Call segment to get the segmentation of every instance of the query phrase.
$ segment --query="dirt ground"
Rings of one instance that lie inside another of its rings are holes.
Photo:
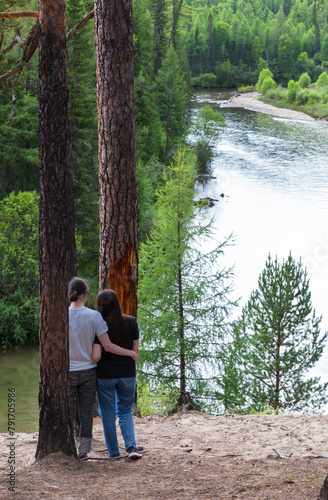
[[[154,416],[134,419],[138,445],[144,455],[141,459],[132,461],[126,457],[121,438],[122,459],[108,459],[100,421],[95,419],[93,449],[88,462],[82,462],[59,453],[49,456],[39,462],[34,461],[38,434],[16,434],[14,439],[5,434],[1,434],[1,449],[0,466],[1,472],[0,499],[18,498],[23,499],[116,499],[120,500],[141,499],[204,499],[305,500],[318,499],[320,489],[328,472],[327,456],[328,416],[312,415],[257,415],[247,416],[235,415],[213,416],[198,412],[178,413],[172,417]],[[8,490],[10,477],[10,445],[15,442],[14,450],[15,468],[13,477],[15,493]]]

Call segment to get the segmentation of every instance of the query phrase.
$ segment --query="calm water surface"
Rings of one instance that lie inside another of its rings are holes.
[[[313,304],[318,314],[323,315],[322,330],[328,330],[328,229],[327,225],[328,207],[328,124],[316,123],[282,119],[257,112],[239,109],[220,108],[220,103],[229,99],[229,94],[213,92],[202,92],[197,95],[195,107],[209,103],[223,114],[227,124],[216,146],[218,155],[213,166],[213,178],[204,186],[198,186],[200,197],[209,196],[220,201],[207,212],[215,219],[215,238],[219,241],[234,233],[235,245],[227,249],[223,264],[228,266],[235,265],[234,298],[240,297],[241,306],[246,302],[252,290],[257,287],[258,277],[262,270],[269,253],[281,260],[287,257],[290,251],[297,262],[301,257],[308,270]],[[0,432],[7,432],[7,391],[11,386],[16,388],[16,414],[17,430],[31,432],[38,428],[38,347],[33,347],[0,356]],[[323,356],[311,374],[320,376],[323,381],[328,381],[328,345]]]
[[[197,94],[196,107],[208,104],[220,111],[225,118],[227,126],[223,131],[216,147],[218,155],[213,166],[213,178],[204,186],[198,186],[200,197],[207,196],[220,200],[209,212],[215,223],[217,241],[233,232],[235,245],[226,250],[225,264],[235,266],[234,297],[241,297],[240,306],[245,304],[252,290],[257,287],[258,279],[269,253],[280,260],[287,258],[290,252],[295,260],[301,259],[307,268],[313,305],[318,315],[322,315],[322,331],[328,330],[328,216],[328,124],[284,119],[261,113],[242,109],[219,107],[230,95],[214,92],[202,92]],[[328,381],[328,344],[323,356],[311,374],[320,376],[323,381]],[[220,198],[222,192],[225,196]]]
[[[38,394],[39,372],[39,357],[38,346],[26,346],[19,350],[6,353],[0,355],[0,432],[8,432],[8,420],[7,416],[8,412],[8,389],[15,388],[15,426],[17,431],[22,432],[35,432],[38,428]]]

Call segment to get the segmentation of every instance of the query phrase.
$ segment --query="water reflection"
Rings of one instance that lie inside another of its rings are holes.
[[[1,408],[0,417],[0,432],[8,432],[8,388],[14,388],[16,393],[15,410],[15,429],[20,432],[33,432],[37,430],[38,426],[38,393],[39,371],[39,355],[38,346],[25,346],[17,351],[11,351],[0,355],[0,404]]]

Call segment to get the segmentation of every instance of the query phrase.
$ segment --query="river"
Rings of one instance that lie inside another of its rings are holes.
[[[240,307],[246,303],[252,290],[257,288],[258,280],[269,253],[280,261],[287,258],[290,252],[297,262],[301,258],[308,272],[313,305],[318,315],[322,315],[321,330],[328,331],[328,226],[328,124],[285,119],[258,112],[237,108],[219,107],[230,97],[232,93],[204,92],[197,93],[195,107],[209,104],[223,115],[227,124],[215,146],[218,155],[213,164],[212,179],[203,186],[198,184],[198,193],[201,198],[206,196],[219,200],[207,213],[215,222],[215,239],[219,241],[233,233],[235,243],[225,251],[224,262],[226,266],[234,266],[234,289],[233,298],[240,298]],[[320,376],[322,381],[328,382],[328,344],[322,357],[310,374]]]
[[[229,267],[234,265],[235,273],[233,298],[240,298],[240,306],[245,304],[252,290],[257,288],[258,279],[269,253],[280,260],[287,258],[290,252],[297,261],[301,258],[308,271],[313,304],[318,315],[323,315],[322,331],[328,330],[328,230],[327,226],[328,206],[328,125],[318,122],[311,122],[283,119],[257,112],[236,108],[221,108],[220,104],[228,99],[232,93],[204,92],[196,94],[195,108],[208,103],[223,114],[227,125],[215,147],[218,153],[213,165],[212,179],[204,186],[198,185],[199,197],[207,196],[219,200],[208,212],[208,216],[215,219],[215,238],[218,242],[233,233],[235,244],[227,249],[224,258],[224,264]],[[7,388],[16,387],[16,427],[18,431],[32,432],[38,429],[38,348],[34,346],[0,356],[0,432],[7,432]],[[322,357],[310,374],[322,377],[322,381],[328,381],[328,345]]]

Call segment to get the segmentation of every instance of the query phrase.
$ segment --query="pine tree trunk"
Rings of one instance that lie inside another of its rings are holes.
[[[322,486],[320,491],[319,498],[318,500],[328,500],[328,476],[327,476]]]
[[[186,393],[186,374],[185,357],[184,334],[184,317],[183,300],[182,279],[181,265],[182,266],[181,258],[179,255],[178,283],[179,303],[179,326],[180,348],[180,397]],[[181,228],[180,223],[178,220],[178,247],[180,251],[181,245],[180,232]]]
[[[39,241],[40,275],[40,376],[39,399],[40,410],[39,423],[39,437],[36,456],[39,459],[49,454],[61,451],[68,455],[76,453],[74,440],[70,424],[68,370],[69,372],[67,282],[76,274],[76,257],[74,225],[73,179],[71,161],[71,146],[69,112],[67,52],[66,37],[66,0],[40,0],[40,6],[39,101],[40,113],[39,136],[40,204],[40,237]]]
[[[280,356],[281,338],[281,334],[279,331],[277,339],[276,354],[276,375],[275,386],[274,409],[277,413],[279,409],[280,397],[279,399],[280,393],[280,376],[281,378],[280,369]]]
[[[100,289],[111,288],[118,294],[124,313],[136,316],[137,309],[138,226],[138,193],[136,177],[135,130],[134,113],[133,49],[132,28],[132,0],[95,0],[95,22],[97,81],[97,94],[99,153],[100,213],[100,252],[99,285]]]

